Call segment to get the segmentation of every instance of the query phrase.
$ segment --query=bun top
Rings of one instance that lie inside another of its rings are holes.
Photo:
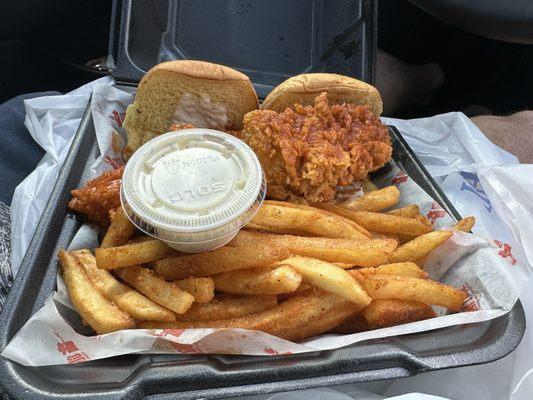
[[[180,74],[194,78],[215,80],[220,81],[249,81],[249,78],[244,74],[234,69],[225,66],[202,61],[192,60],[175,60],[161,63],[150,69],[144,76],[140,82],[141,85],[158,71],[165,71]]]
[[[323,92],[327,92],[329,104],[335,104],[350,103],[358,105],[365,105],[369,106],[373,113],[378,116],[382,113],[383,109],[382,101],[379,92],[375,87],[354,78],[335,74],[325,73],[311,73],[294,76],[288,79],[276,87],[265,99],[260,108],[281,112],[297,103],[304,105],[313,105],[315,97]]]
[[[203,128],[222,130],[241,130],[244,115],[258,107],[258,98],[252,83],[246,75],[232,68],[203,61],[180,60],[166,62],[156,65],[145,74],[138,86],[133,104],[128,107],[124,123],[128,136],[128,144],[125,153],[130,154],[146,142],[161,134],[174,130],[176,126]]]

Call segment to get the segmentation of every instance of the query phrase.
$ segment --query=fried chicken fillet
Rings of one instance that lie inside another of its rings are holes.
[[[376,170],[390,160],[392,151],[391,141],[387,129],[367,106],[359,106],[351,104],[328,105],[327,93],[322,93],[315,98],[314,106],[303,106],[295,103],[294,109],[288,108],[280,113],[269,110],[255,110],[245,115],[242,138],[256,153],[264,169],[267,181],[268,198],[308,203],[326,202],[334,199],[337,187],[349,185],[355,181],[365,178],[369,172]]]
[[[71,194],[73,196],[68,205],[73,210],[85,214],[90,221],[95,222],[104,227],[109,226],[110,222],[109,215],[109,211],[118,207],[121,205],[120,198],[120,190],[122,175],[125,167],[123,167],[110,171],[104,173],[98,177],[88,182],[84,188],[80,189],[72,190]]]

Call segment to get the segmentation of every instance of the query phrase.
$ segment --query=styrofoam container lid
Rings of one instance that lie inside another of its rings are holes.
[[[137,227],[148,234],[168,242],[172,246],[184,251],[206,251],[203,247],[213,247],[207,243],[214,243],[220,248],[220,239],[229,235],[233,237],[240,228],[254,216],[265,195],[266,189],[261,165],[253,151],[242,141],[227,133],[208,129],[186,129],[161,135],[144,144],[131,156],[124,171],[121,193],[122,203],[126,213]],[[191,242],[203,242],[205,246],[190,247]]]

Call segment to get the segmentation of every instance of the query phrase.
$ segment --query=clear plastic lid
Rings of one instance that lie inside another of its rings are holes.
[[[159,239],[172,243],[202,242],[209,243],[218,243],[217,239],[237,231],[253,217],[264,199],[266,187],[261,166],[255,154],[244,142],[226,133],[208,129],[186,129],[161,135],[146,143],[134,153],[127,163],[123,177],[121,193],[122,204],[126,213],[135,225],[144,232]]]

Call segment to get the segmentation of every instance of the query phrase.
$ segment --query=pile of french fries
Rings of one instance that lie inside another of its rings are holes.
[[[94,255],[88,250],[60,251],[59,258],[63,275],[73,303],[86,323],[99,334],[133,328],[241,328],[262,331],[288,340],[297,341],[327,332],[346,334],[426,319],[436,316],[432,306],[446,307],[451,312],[458,312],[466,298],[464,291],[430,280],[423,267],[427,255],[451,236],[453,231],[435,231],[416,205],[396,208],[401,194],[394,185],[368,193],[349,202],[311,206],[266,200],[256,216],[228,245],[210,252],[198,254],[182,254],[158,240],[144,236],[135,237],[136,231],[120,207],[111,213],[111,225]],[[473,216],[462,220],[454,227],[458,230],[470,231],[475,223]]]

